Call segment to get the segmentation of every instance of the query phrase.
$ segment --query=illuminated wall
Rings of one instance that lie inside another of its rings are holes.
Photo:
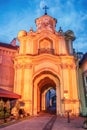
[[[78,75],[79,79],[79,91],[80,105],[80,111],[81,115],[87,115],[87,53],[85,54],[84,55],[80,62],[79,71]]]
[[[13,59],[16,53],[17,53],[17,49],[14,47],[8,44],[4,43],[0,43],[0,88],[7,89],[5,90],[13,91],[14,81],[14,68]]]
[[[24,109],[32,115],[33,114],[35,115],[42,110],[45,110],[46,107],[45,102],[45,95],[51,85],[56,91],[56,111],[57,115],[60,114],[64,114],[66,110],[71,110],[73,114],[78,114],[79,112],[79,104],[77,88],[76,69],[75,59],[73,55],[73,49],[72,42],[75,38],[74,33],[70,30],[65,33],[61,30],[61,27],[57,33],[55,26],[56,27],[57,20],[53,18],[48,15],[44,15],[39,18],[37,18],[35,22],[36,24],[37,30],[35,31],[31,28],[29,32],[27,32],[23,30],[18,33],[18,39],[20,43],[19,53],[15,56],[14,61],[15,74],[14,85],[14,92],[15,92],[22,95],[22,96],[21,100],[25,102],[25,106]]]

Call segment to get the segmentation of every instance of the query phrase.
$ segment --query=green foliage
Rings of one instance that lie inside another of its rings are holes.
[[[2,100],[0,100],[0,118],[5,118],[10,116],[10,102],[9,99],[6,103]]]
[[[1,111],[0,114],[0,119],[6,118],[10,116],[10,113],[6,112],[5,114],[4,111]]]
[[[6,106],[9,110],[10,108],[10,103],[9,99],[6,103]]]
[[[10,113],[6,112],[5,114],[5,118],[9,117],[10,115]]]
[[[6,105],[6,112],[9,113],[10,113],[10,101],[8,100],[5,105]]]
[[[0,111],[0,119],[4,118],[4,111]]]
[[[0,111],[3,111],[4,107],[4,102],[1,98],[0,103]]]
[[[10,109],[11,105],[10,107],[10,101],[8,99],[5,103],[3,100],[0,100],[0,119],[9,117],[10,115]],[[17,99],[15,106],[15,107],[17,111],[17,114],[20,108],[20,103]]]

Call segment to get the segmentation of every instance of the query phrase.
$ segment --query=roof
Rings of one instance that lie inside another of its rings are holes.
[[[18,46],[14,46],[10,44],[6,43],[4,43],[0,42],[0,46],[3,47],[15,50],[17,50]]]
[[[9,98],[13,99],[17,99],[21,98],[21,95],[19,95],[10,91],[0,88],[0,97]]]
[[[83,56],[83,57],[79,63],[80,67],[86,60],[87,62],[87,54],[86,52]]]

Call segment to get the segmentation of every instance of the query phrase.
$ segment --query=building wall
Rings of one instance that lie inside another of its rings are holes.
[[[36,115],[41,110],[45,110],[45,96],[47,91],[50,86],[50,85],[56,89],[57,100],[56,111],[57,114],[64,114],[66,110],[71,110],[73,114],[78,114],[79,112],[79,104],[77,88],[76,69],[75,58],[74,58],[71,46],[72,42],[69,41],[69,43],[66,42],[66,37],[68,40],[68,36],[71,41],[73,36],[69,37],[69,31],[66,36],[61,31],[60,29],[58,33],[55,29],[56,24],[56,20],[48,15],[44,15],[37,19],[36,18],[36,23],[37,29],[35,33],[32,29],[28,32],[27,32],[23,30],[18,33],[18,39],[20,43],[19,53],[15,56],[14,61],[15,74],[14,83],[14,91],[22,96],[21,100],[24,101],[26,111],[30,113],[32,116],[32,114]]]
[[[80,103],[81,115],[87,115],[87,54],[84,54],[84,55],[81,61],[80,60],[79,74],[79,91]]]
[[[16,50],[10,49],[9,48],[0,46],[0,88],[6,89],[12,91],[13,91],[14,81],[14,69],[13,58],[16,52]]]

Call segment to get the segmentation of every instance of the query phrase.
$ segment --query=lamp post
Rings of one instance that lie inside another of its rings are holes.
[[[64,105],[64,109],[66,114],[67,112],[67,122],[70,123],[70,112],[72,112],[72,110],[68,109],[70,110],[65,110],[65,102],[70,102],[70,100],[65,98],[65,96],[62,101],[63,101]]]
[[[67,122],[70,123],[70,114],[71,110],[67,110],[66,113],[67,111]]]

